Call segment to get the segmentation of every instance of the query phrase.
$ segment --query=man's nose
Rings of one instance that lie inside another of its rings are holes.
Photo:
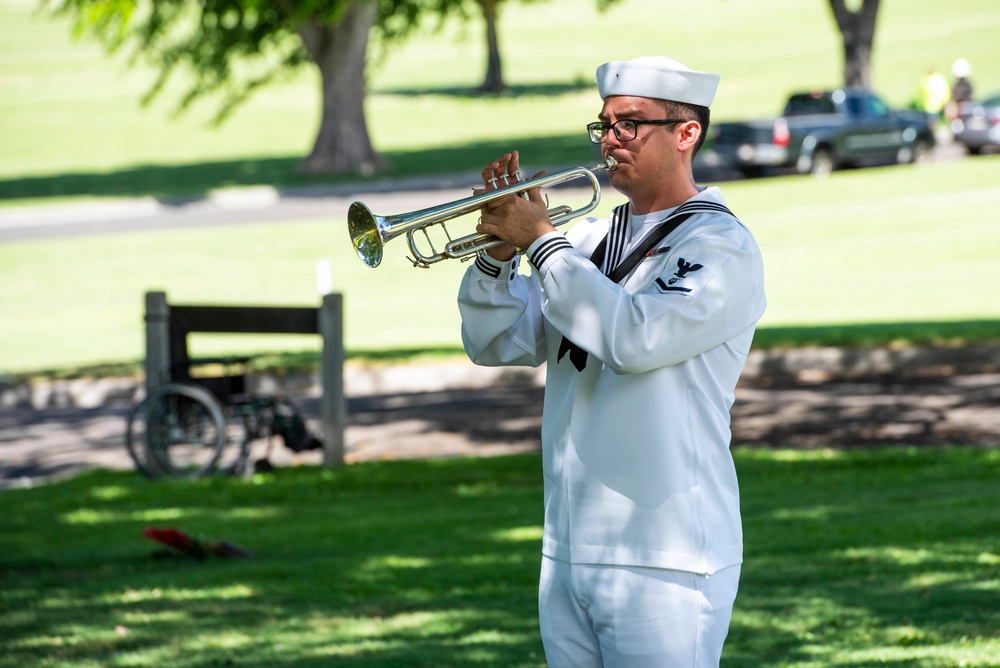
[[[618,137],[617,133],[616,128],[610,128],[604,137],[604,142],[605,146],[609,147],[620,147],[623,143]]]

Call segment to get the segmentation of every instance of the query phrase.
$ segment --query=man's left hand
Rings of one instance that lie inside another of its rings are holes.
[[[485,206],[477,228],[478,233],[495,235],[518,249],[525,250],[539,237],[555,229],[550,220],[545,200],[537,187],[525,191],[527,198],[512,193],[510,197],[506,197],[491,201]],[[483,171],[484,181],[488,183],[485,193],[498,188],[499,179],[503,179],[505,188],[516,188],[518,183],[509,181],[509,175],[515,173],[518,168],[518,153],[515,151],[486,166]],[[547,173],[543,171],[531,178],[542,176]]]

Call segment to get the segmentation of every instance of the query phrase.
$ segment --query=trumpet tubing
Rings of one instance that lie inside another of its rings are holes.
[[[379,216],[372,213],[366,205],[359,201],[353,202],[348,213],[348,227],[352,242],[359,257],[367,266],[374,268],[381,263],[385,243],[405,233],[413,258],[409,258],[415,267],[427,267],[434,263],[447,259],[467,259],[480,251],[504,243],[497,236],[485,234],[472,234],[451,240],[444,223],[477,211],[491,201],[523,193],[531,189],[548,187],[579,178],[586,178],[591,184],[593,195],[589,204],[575,209],[564,204],[548,210],[552,224],[558,226],[592,211],[600,201],[600,186],[595,174],[602,170],[614,171],[618,161],[609,156],[605,161],[591,167],[577,167],[521,182],[513,187],[472,196],[444,204],[397,215]],[[427,230],[434,225],[441,225],[448,239],[442,251],[438,252],[431,241]],[[422,251],[414,237],[415,232],[423,232],[431,252]]]

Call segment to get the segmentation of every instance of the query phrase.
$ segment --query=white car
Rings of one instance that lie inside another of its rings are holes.
[[[951,122],[951,130],[955,141],[966,146],[970,153],[977,154],[989,149],[996,150],[1000,149],[1000,91],[987,98],[979,101],[972,101],[962,104],[957,117]]]

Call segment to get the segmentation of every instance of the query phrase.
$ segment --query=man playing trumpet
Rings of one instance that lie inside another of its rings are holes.
[[[552,225],[539,190],[488,202],[476,230],[508,242],[480,252],[464,276],[459,292],[463,342],[472,361],[484,365],[538,365],[548,361],[543,420],[544,525],[539,593],[540,626],[548,664],[553,667],[717,667],[737,591],[743,547],[736,470],[731,456],[729,414],[735,388],[765,304],[761,254],[750,232],[730,213],[718,188],[697,186],[691,163],[704,138],[719,77],[659,56],[600,65],[596,79],[604,105],[588,134],[617,165],[609,175],[611,185],[628,199],[605,220],[581,220],[564,234]],[[486,192],[515,184],[519,168],[516,150],[484,166]],[[532,271],[518,272],[522,251]]]

